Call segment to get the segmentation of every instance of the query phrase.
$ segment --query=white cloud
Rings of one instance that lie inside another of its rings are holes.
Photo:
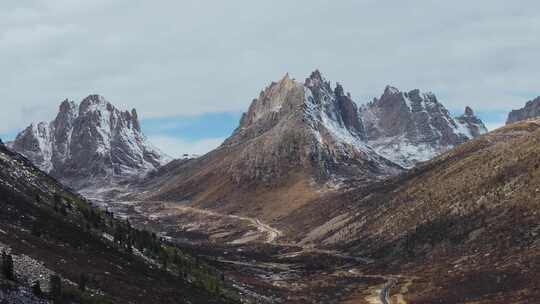
[[[218,147],[226,138],[205,138],[198,140],[193,141],[187,140],[180,138],[168,136],[150,136],[149,139],[154,145],[164,152],[170,156],[174,158],[181,158],[185,154],[190,154],[203,155],[208,152]]]
[[[537,12],[540,8],[539,1],[478,0],[434,1],[315,0],[237,1],[207,0],[163,0],[157,5],[152,1],[104,0],[36,0],[32,1],[4,1],[0,3],[0,97],[0,133],[23,127],[33,121],[50,119],[60,101],[66,97],[78,100],[91,93],[100,93],[122,108],[136,107],[142,117],[148,118],[222,111],[243,111],[264,86],[288,72],[300,80],[319,67],[329,80],[341,82],[360,104],[380,94],[387,83],[405,89],[433,90],[449,108],[455,109],[470,105],[476,110],[509,110],[520,106],[540,93],[537,81],[540,77],[540,63],[538,59],[540,23]]]

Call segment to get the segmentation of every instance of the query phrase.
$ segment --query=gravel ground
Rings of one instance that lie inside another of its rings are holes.
[[[50,276],[56,273],[45,267],[42,262],[36,260],[28,256],[24,255],[18,255],[12,254],[14,265],[14,271],[17,277],[17,281],[24,282],[30,286],[34,282],[38,280],[43,291],[48,291],[49,285],[49,280]],[[11,249],[0,242],[0,252],[4,250],[8,253],[10,253]]]

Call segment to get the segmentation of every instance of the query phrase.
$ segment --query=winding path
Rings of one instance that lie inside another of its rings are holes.
[[[378,293],[378,297],[372,298],[373,301],[379,301],[377,302],[371,302],[369,303],[386,304],[390,304],[391,302],[390,297],[391,299],[391,289],[395,287],[398,283],[398,281],[401,276],[397,276],[375,275],[365,275],[359,272],[355,269],[350,269],[349,273],[362,277],[379,278],[387,280],[387,281],[382,288]]]
[[[283,233],[279,230],[261,222],[259,219],[243,218],[241,218],[250,221],[261,231],[268,233],[266,243],[270,243],[274,242],[277,238],[283,235]]]
[[[176,204],[173,205],[174,209],[186,212],[191,212],[204,214],[210,216],[222,217],[226,217],[243,221],[247,221],[253,226],[254,226],[261,232],[266,234],[266,238],[265,243],[271,243],[273,242],[284,234],[281,231],[268,225],[264,223],[259,219],[241,216],[235,215],[228,215],[207,210],[201,209],[185,206],[179,206]],[[161,202],[166,204],[168,202]]]
[[[380,293],[380,300],[382,304],[390,304],[390,292],[392,288],[397,284],[396,280],[392,278],[387,282],[381,290]]]

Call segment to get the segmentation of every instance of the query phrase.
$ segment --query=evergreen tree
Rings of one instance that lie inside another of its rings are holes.
[[[62,294],[62,285],[61,278],[57,275],[52,275],[50,278],[50,296],[55,302],[59,302],[61,300]]]
[[[31,289],[33,294],[38,297],[42,297],[42,292],[41,288],[40,283],[39,281],[35,281],[32,285]]]
[[[162,267],[163,269],[167,269],[168,265],[168,256],[166,251],[165,250],[161,250],[159,257],[160,263],[161,261]]]
[[[14,268],[12,256],[4,251],[2,253],[2,272],[4,276],[7,280],[14,280]]]
[[[32,224],[31,230],[31,234],[35,236],[39,237],[43,234],[42,233],[41,229],[37,221],[34,221]]]
[[[54,210],[57,212],[59,212],[61,208],[62,204],[63,205],[61,196],[57,193],[55,193],[54,196]]]
[[[78,287],[79,285],[79,290],[83,292],[86,290],[86,286],[88,282],[88,277],[85,273],[81,273],[79,278],[79,282]]]
[[[61,203],[60,206],[60,213],[65,216],[67,215],[67,209],[66,204]]]

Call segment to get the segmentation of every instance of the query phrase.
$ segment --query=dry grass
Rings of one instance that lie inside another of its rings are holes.
[[[312,235],[312,242],[318,243],[325,242],[340,246],[358,254],[368,254],[384,262],[379,270],[418,276],[423,279],[413,284],[404,299],[412,303],[528,303],[540,296],[540,158],[540,121],[528,121],[505,127],[462,145],[404,175],[381,184],[372,186],[372,191],[355,190],[332,199],[347,202],[343,211],[333,216],[337,218],[346,212],[351,214],[347,222],[341,216],[339,221],[331,220],[314,232],[321,232],[317,238]]]

